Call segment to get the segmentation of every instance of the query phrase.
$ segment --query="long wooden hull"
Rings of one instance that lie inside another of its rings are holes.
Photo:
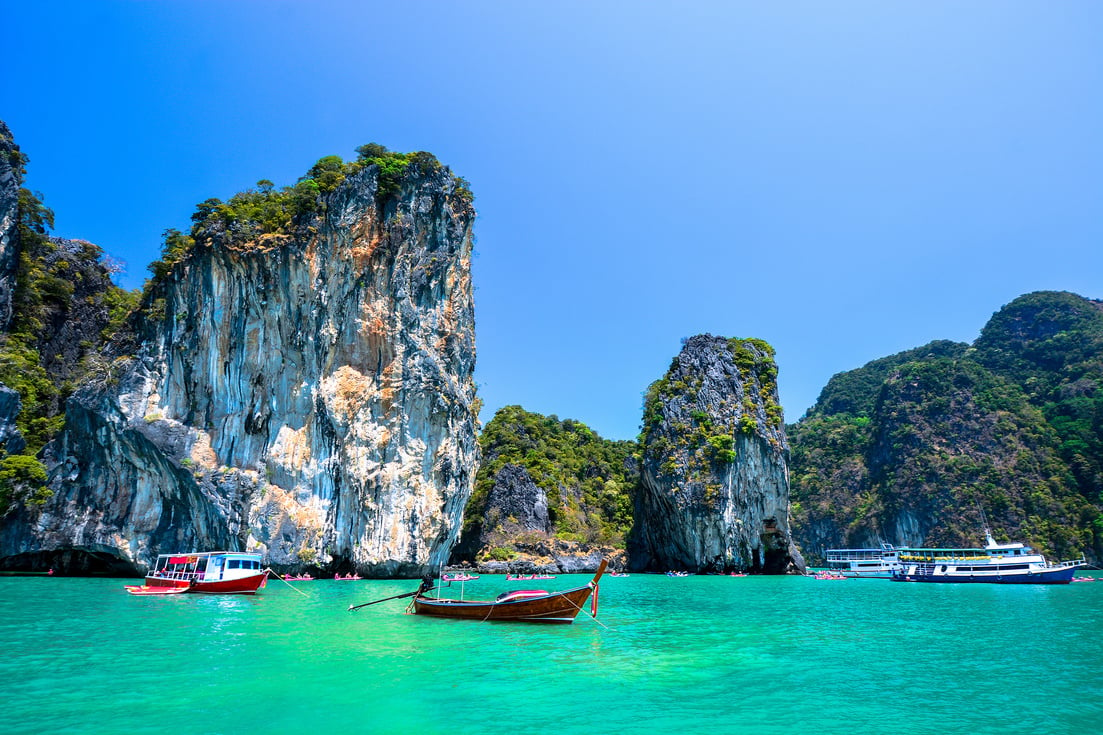
[[[530,599],[503,602],[483,601],[465,601],[433,598],[426,596],[414,597],[414,614],[477,620],[571,623],[589,599],[593,587],[587,586]]]
[[[606,567],[607,562],[603,560],[593,580],[585,586],[535,597],[497,601],[482,601],[439,599],[422,594],[415,597],[412,604],[414,614],[473,620],[560,623],[571,623],[588,601]]]

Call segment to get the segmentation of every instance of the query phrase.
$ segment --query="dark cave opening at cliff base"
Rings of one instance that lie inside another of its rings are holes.
[[[52,570],[55,576],[130,578],[142,576],[142,572],[132,564],[108,552],[80,549],[57,549],[55,550],[31,552],[0,558],[0,572],[48,573]]]
[[[786,574],[792,561],[786,539],[783,534],[775,532],[765,532],[760,537],[763,551],[761,564],[757,554],[753,555],[754,561],[750,571],[754,573],[765,574]]]

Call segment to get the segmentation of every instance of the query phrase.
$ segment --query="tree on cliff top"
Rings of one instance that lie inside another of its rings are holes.
[[[185,258],[205,231],[213,229],[222,232],[234,243],[241,244],[262,240],[267,235],[292,235],[316,213],[326,207],[326,197],[337,189],[349,177],[370,166],[376,167],[376,200],[382,206],[400,193],[405,182],[413,176],[449,171],[429,152],[396,153],[375,142],[357,148],[358,159],[347,163],[338,155],[322,156],[294,185],[277,188],[270,180],[261,179],[255,188],[236,193],[226,203],[215,197],[199,203],[191,217],[193,224],[188,234],[173,229],[165,230],[161,257],[148,266],[153,276],[144,287],[147,293],[170,273],[177,262]],[[462,177],[452,176],[456,184],[454,194],[465,207],[474,200],[467,182]]]

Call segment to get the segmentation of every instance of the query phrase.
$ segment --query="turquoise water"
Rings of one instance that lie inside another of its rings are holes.
[[[0,726],[4,733],[510,733],[782,733],[791,734],[1096,733],[1103,731],[1103,581],[1058,586],[923,585],[876,580],[825,581],[791,577],[688,577],[636,575],[602,580],[600,625],[582,615],[572,626],[478,623],[404,615],[405,599],[347,612],[347,606],[415,589],[414,581],[305,582],[293,589],[273,581],[255,597],[178,596],[142,599],[124,593],[124,580],[0,578],[0,634],[6,643],[0,666],[5,697]],[[485,576],[465,586],[467,596],[489,596],[514,587],[499,576]],[[588,576],[563,577],[538,584],[554,590],[582,584]]]

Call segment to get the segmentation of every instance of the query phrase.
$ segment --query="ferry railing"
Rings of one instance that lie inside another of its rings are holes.
[[[187,571],[177,570],[172,571],[162,570],[157,570],[152,575],[159,578],[177,580],[185,580],[200,579],[203,575],[205,570],[191,570]]]

